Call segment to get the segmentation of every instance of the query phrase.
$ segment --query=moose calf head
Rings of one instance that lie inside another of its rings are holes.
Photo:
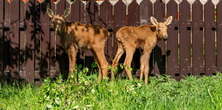
[[[47,13],[50,18],[52,23],[53,23],[53,29],[54,27],[57,31],[59,29],[59,25],[60,27],[64,22],[65,24],[65,19],[70,15],[71,11],[71,7],[70,7],[65,10],[63,15],[59,15],[54,13],[53,10],[48,7],[47,8]]]
[[[173,19],[172,15],[171,17],[170,15],[165,22],[159,22],[155,19],[157,18],[151,17],[150,16],[151,23],[155,26],[156,26],[157,33],[158,39],[162,39],[166,40],[168,37],[167,31],[168,27],[167,27],[170,23],[171,25],[171,23]]]

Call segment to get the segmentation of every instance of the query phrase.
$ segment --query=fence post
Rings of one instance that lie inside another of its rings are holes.
[[[179,44],[178,46],[179,30],[179,23],[178,25],[179,19],[178,15],[179,13],[179,2],[178,4],[173,0],[171,0],[167,5],[167,16],[173,16],[173,21],[171,25],[169,26],[168,31],[167,49],[166,53],[167,61],[167,74],[169,74],[178,79],[180,78],[180,71],[179,64],[180,66],[178,59],[179,57],[178,52]]]

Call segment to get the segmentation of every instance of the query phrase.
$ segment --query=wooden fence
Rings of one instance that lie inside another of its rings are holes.
[[[153,49],[151,64],[152,74],[169,74],[175,78],[179,79],[187,75],[211,75],[217,72],[222,72],[222,1],[218,0],[115,0],[93,1],[87,2],[76,0],[71,6],[72,8],[71,14],[68,18],[69,21],[79,21],[83,23],[88,23],[101,25],[114,31],[112,36],[109,37],[106,46],[106,56],[110,63],[116,51],[115,35],[114,35],[116,30],[120,27],[127,25],[131,25],[136,26],[144,24],[150,24],[149,17],[152,16],[156,17],[159,21],[163,21],[166,17],[171,15],[174,19],[173,23],[169,26],[169,39],[166,41],[160,41],[154,50]],[[54,30],[50,26],[50,21],[46,12],[46,6],[51,2],[47,0],[42,3],[32,0],[26,3],[22,2],[22,0],[14,0],[10,3],[6,0],[0,0],[0,79],[24,79],[30,82],[40,81],[40,79],[48,76],[53,77],[57,74],[66,70],[67,68],[67,55],[61,47],[59,37],[55,35]],[[66,0],[61,0],[57,4],[51,3],[51,8],[58,14],[63,14],[64,9],[70,5]],[[135,59],[139,59],[139,53],[138,51],[134,58]],[[90,56],[91,55],[90,51],[86,51],[85,55]],[[134,60],[134,66],[138,65],[138,60]],[[82,51],[79,56],[84,59]]]

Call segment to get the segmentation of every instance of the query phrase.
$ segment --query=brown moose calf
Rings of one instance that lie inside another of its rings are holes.
[[[103,78],[107,76],[108,68],[108,63],[105,57],[104,51],[105,43],[109,33],[105,28],[88,24],[80,24],[79,22],[75,23],[66,23],[65,19],[70,13],[70,8],[66,9],[63,16],[57,15],[55,15],[53,11],[51,9],[47,8],[47,12],[53,24],[57,34],[60,36],[62,44],[67,51],[69,59],[69,73],[73,72],[76,63],[76,59],[77,53],[79,48],[86,48],[91,49],[98,63],[99,71],[98,81],[102,80]]]
[[[126,26],[119,29],[116,34],[116,38],[118,42],[118,47],[117,52],[113,61],[112,66],[114,69],[118,64],[119,60],[125,51],[126,53],[126,57],[124,63],[125,67],[126,65],[125,70],[129,79],[132,80],[132,76],[130,68],[134,53],[137,47],[143,49],[143,51],[142,55],[140,59],[140,80],[142,80],[144,74],[145,79],[145,83],[149,82],[148,81],[149,65],[150,55],[152,51],[152,50],[156,45],[158,40],[165,39],[167,39],[168,36],[167,31],[167,25],[171,24],[172,20],[172,16],[169,16],[165,22],[160,22],[158,23],[156,19],[153,17],[150,18],[151,22],[154,25],[145,25],[136,27],[130,26]],[[114,73],[112,73],[112,76],[114,76]]]

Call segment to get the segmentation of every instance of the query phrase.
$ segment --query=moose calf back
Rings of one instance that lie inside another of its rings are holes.
[[[126,46],[130,47],[132,46],[134,48],[143,48],[145,46],[153,47],[156,45],[157,41],[156,34],[157,34],[156,31],[156,27],[151,25],[144,25],[142,26],[135,27],[133,26],[126,26],[121,28],[117,31],[116,36],[117,40],[126,48]]]
[[[77,47],[85,47],[90,49],[91,47],[96,45],[106,41],[106,40],[108,36],[108,31],[104,28],[99,26],[88,24],[82,24],[78,22],[76,23],[66,23],[63,30],[65,32],[60,33],[61,35],[59,36],[63,36],[62,41],[63,39],[63,43],[75,43],[79,46]],[[68,35],[65,35],[66,34]]]

